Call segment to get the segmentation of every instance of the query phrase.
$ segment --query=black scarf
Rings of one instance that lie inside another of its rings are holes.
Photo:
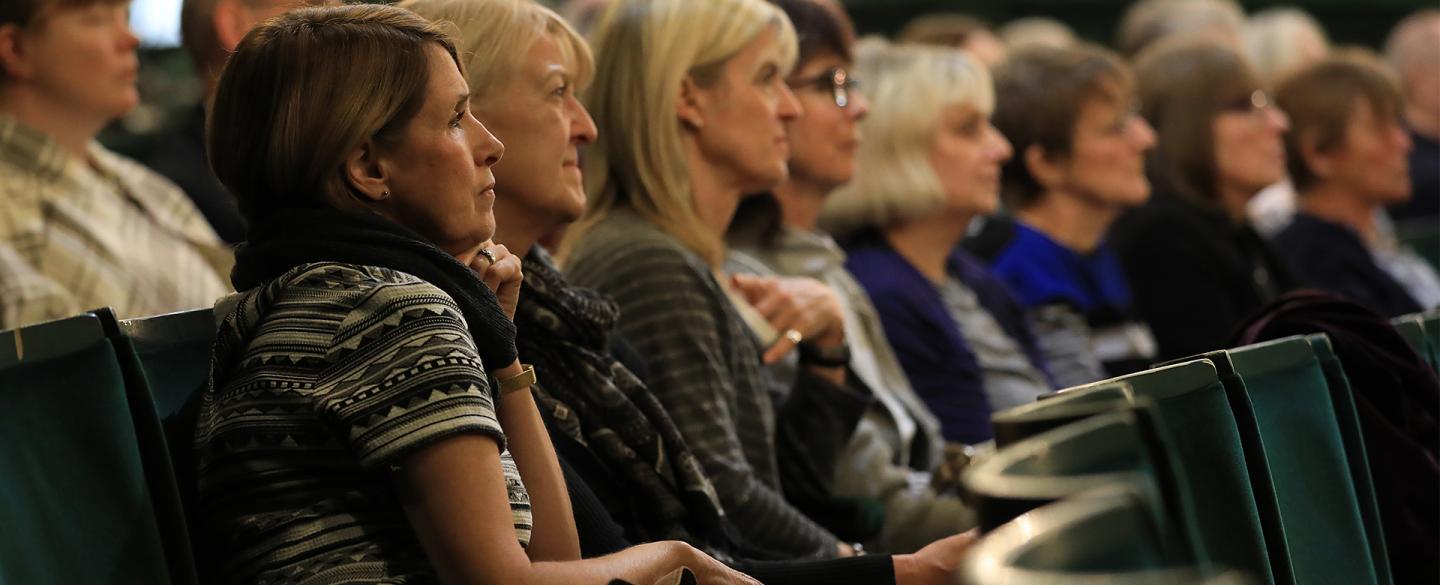
[[[701,546],[710,543],[720,529],[721,508],[711,482],[659,401],[637,377],[609,354],[609,337],[618,317],[618,308],[609,299],[592,290],[570,286],[546,254],[537,246],[526,258],[525,278],[516,318],[520,351],[536,368],[542,380],[535,393],[540,407],[551,414],[558,431],[590,449],[624,485],[645,532],[644,540],[685,540]]]
[[[391,269],[415,276],[439,288],[453,299],[464,317],[485,367],[496,370],[516,360],[515,327],[505,314],[496,296],[473,271],[414,231],[379,216],[315,208],[290,208],[267,216],[250,227],[246,241],[236,247],[236,263],[231,275],[233,287],[241,291],[257,287],[303,264],[321,262],[338,262]]]

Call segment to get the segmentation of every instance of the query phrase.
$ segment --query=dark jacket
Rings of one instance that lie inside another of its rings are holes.
[[[1305,213],[1298,213],[1291,224],[1278,234],[1274,241],[1277,248],[1297,271],[1306,284],[1338,294],[1375,311],[1391,317],[1420,312],[1422,308],[1407,291],[1377,264],[1357,233],[1343,225],[1325,220]]]
[[[212,172],[207,161],[205,143],[205,111],[198,106],[170,134],[161,138],[158,146],[146,162],[149,167],[172,181],[186,193],[220,237],[228,243],[235,244],[245,239],[246,224],[241,214],[236,200]]]
[[[935,285],[885,242],[880,234],[867,234],[848,242],[846,267],[868,292],[882,321],[886,334],[915,390],[941,422],[942,435],[949,441],[973,444],[992,439],[993,431],[990,421],[991,409],[985,390],[983,372]],[[949,257],[947,271],[974,290],[980,303],[1025,352],[1037,369],[1047,372],[1044,360],[1026,321],[1024,311],[1001,282],[992,275],[977,258],[957,247]]]
[[[1233,330],[1243,319],[1282,292],[1295,287],[1295,278],[1282,260],[1251,226],[1230,220],[1218,210],[1204,208],[1164,193],[1156,193],[1149,203],[1119,219],[1112,231],[1112,240],[1131,285],[1137,313],[1149,325],[1159,345],[1159,362],[1224,348]]]

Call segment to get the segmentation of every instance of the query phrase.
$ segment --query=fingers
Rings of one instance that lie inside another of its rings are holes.
[[[782,336],[778,341],[765,351],[762,356],[762,360],[767,366],[778,362],[787,354],[795,349],[798,344]]]
[[[523,263],[519,257],[510,253],[507,247],[503,245],[495,245],[480,248],[489,254],[479,252],[470,263],[470,268],[478,274],[489,289],[497,291],[506,284],[517,283],[523,280]]]

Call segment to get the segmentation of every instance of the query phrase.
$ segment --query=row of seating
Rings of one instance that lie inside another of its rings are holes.
[[[1349,380],[1326,335],[1313,333],[1209,353],[1123,377],[1069,389],[994,415],[997,452],[968,469],[963,482],[987,535],[967,562],[962,582],[975,584],[1104,583],[1239,583],[1251,579],[1267,585],[1392,585],[1393,579],[1363,435]],[[1401,317],[1392,324],[1434,369],[1440,349],[1440,315]]]
[[[0,585],[83,584],[106,585],[195,585],[201,582],[188,528],[194,472],[192,449],[193,420],[206,384],[214,323],[209,309],[121,322],[106,310],[0,333],[0,439],[7,447],[0,451],[0,515],[6,519],[0,534]]]
[[[964,480],[986,536],[972,553],[962,576],[966,583],[1175,583],[1292,585],[1297,584],[1392,585],[1384,538],[1352,390],[1326,336],[1318,333],[1247,346],[1080,387],[994,415],[998,452],[968,469]],[[205,567],[196,561],[188,530],[194,493],[193,423],[206,385],[215,318],[208,309],[122,322],[104,310],[0,334],[0,437],[9,447],[0,451],[0,511],[8,522],[0,535],[0,585],[56,583],[194,585]],[[1440,346],[1440,315],[1397,318],[1396,327],[1434,367]]]

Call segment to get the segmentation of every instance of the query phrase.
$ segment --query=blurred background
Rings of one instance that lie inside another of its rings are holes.
[[[131,23],[142,39],[140,86],[143,104],[130,115],[105,131],[99,139],[112,149],[145,161],[159,134],[183,117],[199,101],[201,90],[187,54],[180,47],[180,0],[133,0]],[[997,28],[1017,19],[1036,16],[1055,18],[1070,26],[1079,37],[1113,47],[1117,23],[1130,0],[843,0],[861,34],[893,35],[915,16],[934,13],[960,13],[976,17]],[[1247,13],[1283,6],[1297,7],[1316,17],[1336,45],[1356,44],[1379,50],[1389,30],[1406,15],[1420,8],[1440,5],[1429,0],[1301,0],[1295,1],[1241,0]],[[562,3],[557,0],[544,0],[551,5]]]

